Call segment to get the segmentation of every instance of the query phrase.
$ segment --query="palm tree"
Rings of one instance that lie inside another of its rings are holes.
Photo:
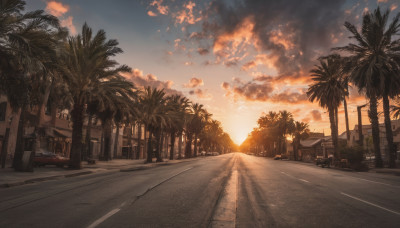
[[[336,113],[339,106],[345,95],[346,95],[344,87],[343,82],[339,80],[341,74],[340,63],[340,59],[333,57],[327,57],[320,60],[320,65],[316,65],[311,71],[311,75],[313,76],[312,80],[315,81],[309,88],[307,92],[308,97],[311,102],[318,101],[320,106],[324,108],[328,109],[331,130],[331,134],[334,148],[334,152],[336,159],[341,159],[338,150],[338,130]]]
[[[286,143],[286,135],[290,134],[293,127],[293,115],[285,110],[279,112],[279,119],[277,123],[277,126],[279,130],[278,147],[278,151],[281,155],[282,154],[284,147],[285,149]]]
[[[395,159],[396,153],[393,141],[393,135],[391,127],[389,99],[399,94],[400,82],[400,71],[399,67],[400,55],[400,39],[393,40],[400,30],[400,26],[399,22],[400,16],[400,12],[395,16],[389,26],[387,26],[390,11],[388,10],[382,13],[379,7],[372,13],[368,12],[364,14],[361,30],[359,33],[356,27],[347,21],[344,26],[352,33],[352,37],[357,43],[355,44],[351,43],[347,46],[335,48],[334,50],[344,51],[351,55],[347,59],[348,63],[346,69],[350,75],[350,79],[360,90],[364,90],[370,101],[370,115],[376,160],[376,167],[382,167],[379,142],[379,125],[377,113],[377,101],[379,97],[383,97],[383,106],[385,121],[386,134],[389,150],[389,167],[395,167]]]
[[[0,93],[6,96],[14,112],[18,114],[16,118],[19,118],[16,148],[13,165],[16,171],[28,171],[32,170],[32,164],[33,154],[32,152],[28,164],[23,164],[22,159],[24,140],[23,138],[24,134],[25,112],[27,107],[31,101],[31,83],[37,79],[35,77],[46,69],[46,63],[51,63],[57,43],[53,36],[56,30],[60,28],[58,19],[53,16],[45,14],[43,10],[34,11],[23,14],[25,6],[25,2],[21,0],[3,0],[0,5]]]
[[[171,146],[170,151],[170,160],[174,160],[174,152],[175,140],[177,136],[181,136],[184,126],[184,120],[185,114],[187,110],[189,107],[189,100],[185,97],[183,97],[179,95],[173,95],[168,97],[167,101],[167,105],[171,107],[172,109],[171,113],[173,114],[174,118],[171,118],[172,121],[169,122],[167,127],[168,131],[170,134],[170,142]]]
[[[395,105],[391,105],[391,112],[394,118],[396,119],[400,119],[400,97],[397,97],[395,100]]]
[[[294,160],[298,160],[298,150],[300,145],[300,141],[305,139],[308,138],[309,134],[308,124],[307,123],[295,121],[292,133],[293,137],[293,142],[292,144],[293,146]]]
[[[201,131],[204,127],[204,125],[208,122],[211,115],[204,109],[202,104],[194,103],[196,104],[192,104],[193,116],[192,120],[189,127],[192,130],[194,138],[194,154],[193,152],[194,157],[197,157],[197,146],[198,136]]]
[[[116,40],[106,40],[106,36],[104,31],[100,30],[93,36],[91,28],[85,23],[82,28],[82,34],[73,37],[69,37],[66,47],[67,53],[66,57],[63,59],[65,67],[63,69],[63,79],[68,86],[73,100],[72,118],[73,124],[71,154],[71,168],[81,168],[82,135],[83,123],[83,115],[85,104],[92,100],[90,99],[96,96],[96,92],[101,91],[105,94],[110,83],[120,83],[122,80],[121,72],[128,72],[132,69],[125,65],[119,66],[117,62],[110,58],[122,52]],[[101,96],[99,101],[106,102],[107,97]],[[110,93],[116,88],[112,87]]]
[[[152,154],[153,150],[152,145],[152,140],[153,134],[155,134],[156,142],[156,146],[157,152],[156,150],[157,161],[163,161],[159,156],[158,147],[159,149],[159,144],[158,139],[159,141],[158,133],[160,133],[162,126],[166,126],[167,124],[165,105],[166,100],[165,97],[165,93],[163,90],[159,90],[155,88],[147,87],[141,92],[139,99],[139,103],[141,103],[142,112],[142,116],[141,118],[146,130],[149,132],[149,136],[147,144],[147,161],[145,162],[152,163]]]

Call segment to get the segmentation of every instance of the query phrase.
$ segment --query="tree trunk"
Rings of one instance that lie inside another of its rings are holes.
[[[349,122],[348,114],[347,103],[346,98],[344,98],[344,108],[345,114],[346,130],[347,139],[348,143],[350,141],[350,137]]]
[[[171,138],[170,143],[171,141],[170,154],[170,158],[168,159],[173,160],[174,158],[174,154],[175,138],[175,133],[173,130],[170,135]]]
[[[86,137],[85,141],[86,146],[85,159],[92,158],[91,150],[92,152],[91,143],[91,132],[93,119],[93,115],[89,114],[88,119],[88,124],[86,132]]]
[[[389,157],[389,168],[396,168],[396,161],[395,163],[396,155],[396,149],[393,142],[393,135],[390,117],[390,108],[389,97],[386,95],[384,95],[383,98],[383,105],[384,115],[385,119],[384,119],[386,131],[386,138],[388,143]]]
[[[163,149],[164,151],[164,135],[162,132],[160,135],[159,148],[158,148],[160,155],[160,157],[164,157],[163,153],[164,155]]]
[[[7,157],[7,150],[9,138],[10,128],[8,127],[7,126],[4,138],[2,145],[1,152],[1,166],[3,170],[5,167],[5,165]]]
[[[128,151],[127,158],[129,159],[133,159],[136,155],[132,149],[132,131],[133,133],[132,128],[133,128],[132,124],[129,124],[128,126],[128,130],[129,129],[127,133],[128,141],[127,140]]]
[[[105,161],[109,161],[111,158],[111,150],[112,142],[111,144],[112,131],[112,127],[111,120],[106,120],[103,127],[104,135],[104,159]]]
[[[82,141],[83,119],[83,115],[84,105],[82,104],[75,103],[71,115],[72,113],[72,118],[73,124],[72,135],[71,156],[70,167],[76,169],[81,169],[81,161]]]
[[[120,127],[119,123],[116,123],[116,131],[114,143],[114,158],[117,158],[118,154],[118,150],[119,136]]]
[[[14,166],[15,171],[28,172],[32,172],[33,170],[33,158],[34,156],[33,151],[29,152],[26,152],[30,154],[25,154],[24,150],[25,148],[25,128],[24,126],[25,122],[26,108],[27,104],[24,104],[21,109],[21,115],[19,120],[17,137],[15,154],[14,159],[13,168]]]
[[[155,131],[156,151],[156,162],[163,162],[162,158],[161,157],[160,145],[161,143],[161,130],[157,130]]]
[[[372,134],[374,147],[375,157],[375,164],[376,168],[382,168],[383,166],[382,158],[381,157],[380,146],[379,127],[378,115],[377,110],[377,99],[375,95],[372,95],[370,99],[370,110],[369,115],[372,127]]]
[[[45,119],[45,108],[47,105],[50,93],[52,86],[53,83],[51,81],[46,87],[45,92],[41,100],[41,102],[38,106],[38,112],[36,116],[36,120],[34,128],[34,131],[35,139],[33,143],[33,153],[35,154],[37,150],[41,148],[40,141],[39,132],[40,128],[42,128],[44,117]]]
[[[152,151],[153,153],[152,148],[151,142],[152,140],[152,131],[149,131],[149,136],[147,146],[147,163],[152,163]]]
[[[187,142],[185,150],[185,158],[190,158],[192,154],[191,155],[192,151],[191,149],[192,141],[192,136],[193,138],[192,134],[187,134]]]
[[[359,146],[363,148],[363,143],[364,141],[362,129],[362,118],[361,111],[362,107],[366,106],[365,105],[363,106],[359,106],[357,107],[358,121],[358,126],[359,142],[358,140]]]
[[[194,134],[194,157],[197,157],[197,134]]]
[[[138,124],[137,139],[137,148],[136,159],[140,159],[141,149],[141,142],[142,128],[140,123],[136,123]]]
[[[338,149],[338,142],[336,122],[335,113],[335,108],[333,108],[329,110],[328,109],[330,122],[331,133],[332,141],[334,149],[334,154],[336,159],[340,159],[340,155]]]
[[[178,159],[182,159],[182,132],[180,132],[178,136],[178,141],[179,139],[178,144]]]

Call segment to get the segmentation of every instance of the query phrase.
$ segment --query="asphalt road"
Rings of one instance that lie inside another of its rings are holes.
[[[201,158],[197,160],[132,172],[109,172],[31,184],[0,190],[0,227],[178,227],[400,227],[400,177],[382,174],[349,172],[319,167],[309,164],[287,161],[278,161],[235,153],[214,157]]]

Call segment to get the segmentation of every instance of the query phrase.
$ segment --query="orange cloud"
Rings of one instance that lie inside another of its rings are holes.
[[[322,120],[322,116],[320,112],[321,111],[316,110],[312,110],[310,113],[312,116],[314,121],[320,121]]]
[[[69,11],[69,7],[68,5],[64,5],[60,2],[54,1],[51,1],[47,2],[47,5],[45,9],[51,14],[57,17],[63,16],[63,15]]]
[[[198,17],[195,16],[193,12],[193,10],[196,5],[194,2],[190,1],[188,3],[184,4],[184,5],[183,9],[174,15],[175,17],[176,24],[181,24],[185,23],[190,24],[194,24],[200,21],[201,21],[202,18],[200,16]]]
[[[73,17],[71,16],[70,16],[65,19],[63,19],[59,22],[61,22],[61,26],[66,27],[68,28],[72,35],[76,35],[77,33],[76,27],[74,26],[73,21]]]
[[[391,11],[393,11],[398,8],[398,5],[394,4],[392,4],[390,8]]]
[[[131,73],[128,73],[123,75],[127,80],[132,81],[137,88],[143,88],[149,86],[153,88],[162,89],[169,95],[174,94],[178,94],[183,95],[181,91],[176,90],[172,88],[173,83],[174,82],[169,80],[165,81],[160,81],[155,75],[151,74],[144,75],[142,71],[138,69],[134,68]]]
[[[149,11],[147,12],[148,16],[153,17],[157,16],[157,14],[152,11]]]
[[[249,46],[253,46],[258,43],[256,38],[253,33],[254,25],[253,18],[249,17],[244,19],[242,23],[232,32],[226,32],[221,34],[216,37],[214,43],[213,48],[213,52],[220,58],[227,58],[239,55],[242,57],[247,54],[244,53]]]
[[[194,77],[192,78],[191,78],[188,84],[184,84],[184,87],[187,88],[194,88],[199,86],[203,86],[204,84],[203,80],[199,78]]]
[[[169,10],[169,7],[165,5],[163,5],[163,0],[154,0],[151,4],[150,2],[150,6],[155,7],[156,7],[157,11],[161,14],[163,15],[167,15]]]
[[[209,100],[213,98],[212,94],[208,93],[207,90],[197,89],[189,91],[189,94],[192,95],[196,95],[198,98],[203,99]]]

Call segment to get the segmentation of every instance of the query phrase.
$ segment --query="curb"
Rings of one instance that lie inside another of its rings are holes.
[[[388,174],[398,176],[400,176],[400,172],[385,170],[372,170],[369,172],[383,174]]]
[[[53,180],[57,179],[73,177],[90,174],[95,173],[92,171],[85,171],[81,172],[69,174],[61,175],[50,176],[38,178],[34,178],[18,182],[1,184],[0,187],[1,188],[6,188],[18,186],[39,182],[43,182],[49,180]]]

